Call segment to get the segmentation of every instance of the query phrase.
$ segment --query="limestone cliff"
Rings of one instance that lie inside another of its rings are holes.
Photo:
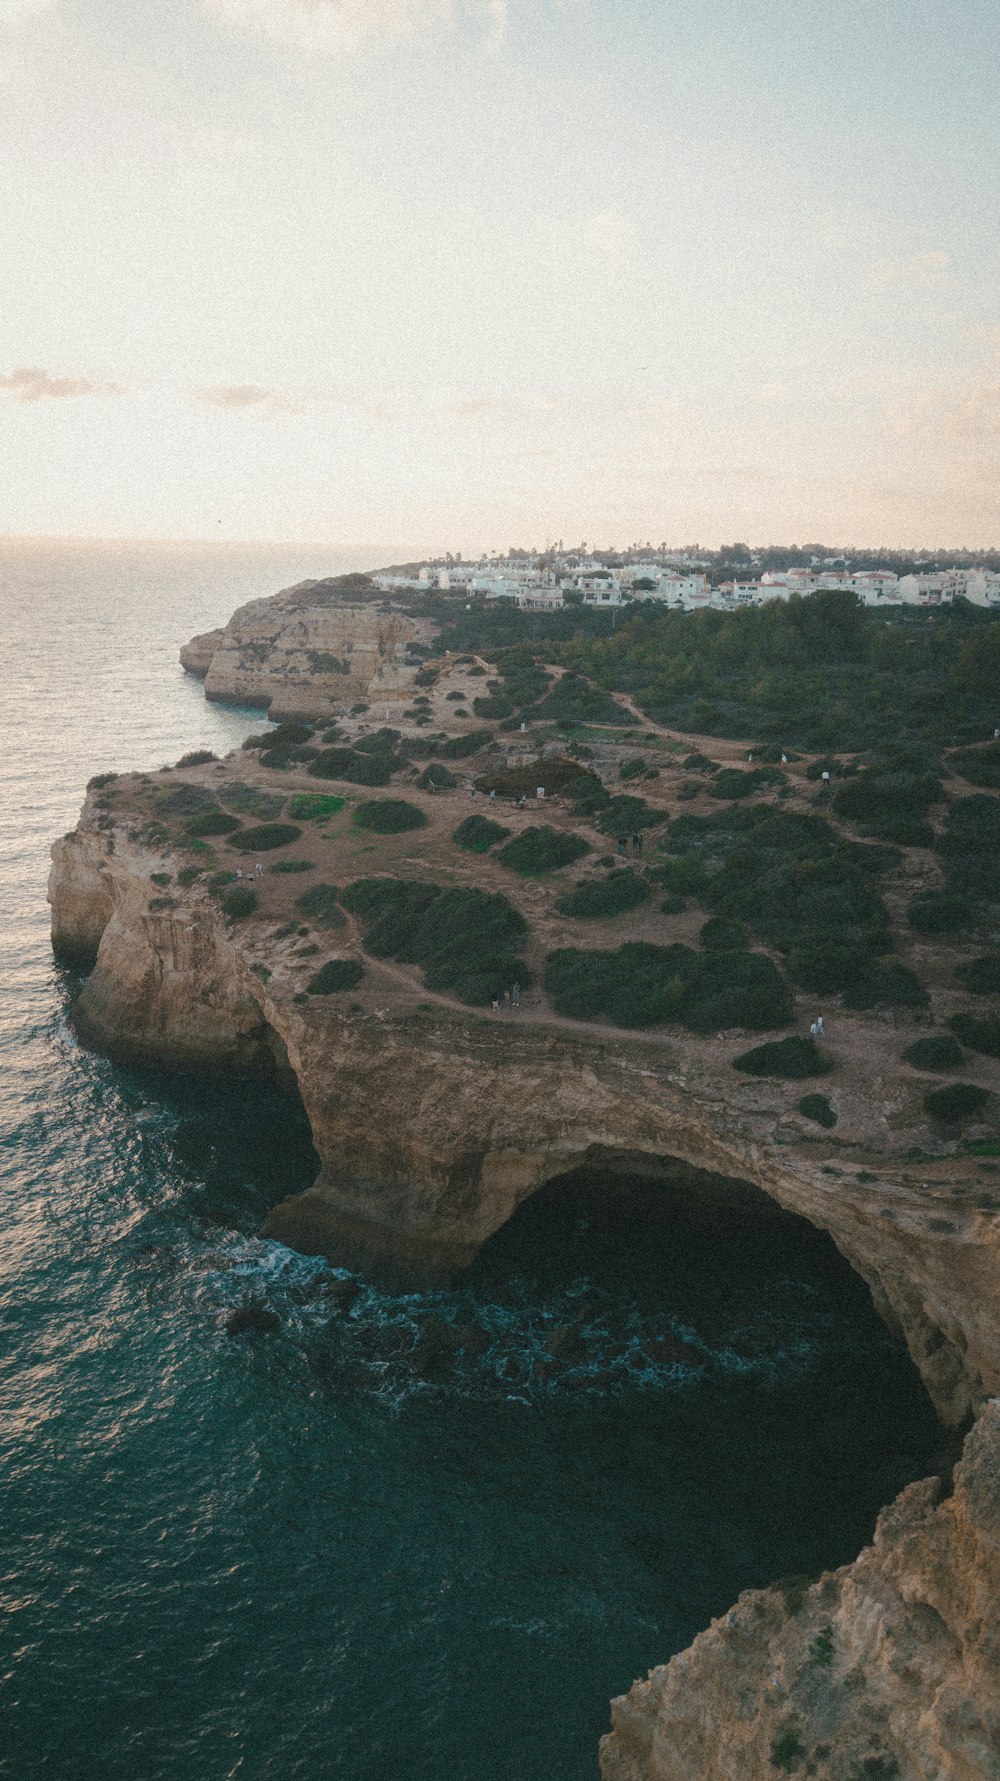
[[[612,1704],[613,1732],[601,1744],[603,1781],[770,1781],[780,1772],[840,1781],[986,1781],[1000,1772],[1000,1402],[994,1400],[984,1409],[956,1469],[954,1493],[944,1499],[938,1478],[914,1483],[881,1515],[872,1544],[854,1563],[807,1586],[804,1579],[745,1595],[683,1652]]]
[[[887,1323],[904,1337],[943,1421],[954,1429],[980,1411],[954,1495],[943,1500],[936,1479],[912,1486],[882,1518],[872,1547],[834,1577],[745,1596],[685,1652],[614,1704],[614,1731],[603,1750],[604,1781],[750,1781],[784,1771],[844,1781],[985,1781],[1000,1774],[997,1738],[1000,1695],[1000,1410],[986,1402],[1000,1392],[1000,1224],[995,1201],[962,1191],[955,1178],[922,1164],[919,1181],[891,1154],[880,1161],[878,1182],[865,1170],[823,1166],[814,1147],[775,1142],[775,1124],[750,1086],[717,1087],[674,1045],[568,1022],[498,1025],[426,997],[390,966],[366,960],[375,987],[362,1005],[303,993],[301,929],[263,912],[233,924],[200,881],[178,888],[177,858],[101,808],[91,793],[78,832],[54,844],[50,894],[55,945],[72,956],[97,960],[74,1013],[81,1037],[114,1057],[138,1064],[272,1073],[297,1082],[322,1166],[317,1180],[271,1211],[266,1232],[301,1249],[415,1280],[442,1280],[467,1264],[521,1202],[545,1182],[585,1164],[658,1173],[666,1191],[725,1202],[763,1196],[825,1230],[864,1279]]]
[[[391,703],[409,697],[422,661],[410,653],[410,645],[430,642],[435,627],[376,596],[366,576],[349,576],[322,582],[305,582],[271,597],[255,600],[236,610],[225,627],[195,636],[181,649],[180,660],[185,669],[204,680],[207,699],[266,707],[273,719],[301,716],[332,717],[356,701]]]

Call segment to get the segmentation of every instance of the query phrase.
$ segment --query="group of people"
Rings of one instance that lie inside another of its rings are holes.
[[[237,868],[236,873],[236,877],[237,881],[242,881],[245,876],[249,879],[255,879],[262,876],[263,868],[261,862],[256,862],[253,869],[248,868],[245,874],[242,868]]]
[[[521,984],[516,980],[513,985],[501,991],[495,989],[491,995],[492,1007],[494,1011],[499,1011],[502,1003],[505,1009],[518,1009],[521,1004]]]
[[[643,835],[637,831],[631,835],[631,852],[633,856],[641,855],[643,848]],[[616,852],[619,857],[627,854],[629,847],[629,839],[626,835],[617,838]]]

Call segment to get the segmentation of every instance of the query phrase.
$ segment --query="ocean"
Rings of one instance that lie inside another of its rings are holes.
[[[131,1072],[81,1050],[66,1019],[82,979],[52,961],[45,896],[49,843],[74,824],[88,776],[111,769],[156,767],[199,745],[224,753],[260,722],[260,714],[212,706],[176,662],[179,645],[251,598],[307,577],[377,565],[378,558],[324,551],[0,542],[0,605],[8,666],[0,709],[0,876],[5,958],[0,997],[0,1775],[19,1781],[326,1781],[593,1781],[610,1698],[685,1644],[744,1588],[846,1562],[871,1535],[878,1507],[927,1467],[940,1435],[915,1371],[830,1243],[802,1221],[669,1216],[649,1186],[540,1194],[489,1247],[468,1281],[448,1293],[391,1295],[255,1236],[268,1205],[309,1182],[317,1165],[301,1108],[260,1086]],[[231,1339],[224,1316],[247,1300],[267,1304],[281,1319],[273,1334]]]

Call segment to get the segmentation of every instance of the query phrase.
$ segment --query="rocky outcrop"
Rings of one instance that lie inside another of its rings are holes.
[[[414,1281],[438,1281],[463,1268],[524,1199],[547,1181],[587,1165],[657,1174],[665,1191],[715,1204],[776,1204],[825,1230],[864,1279],[887,1323],[904,1337],[943,1421],[954,1429],[980,1411],[950,1497],[936,1478],[911,1486],[881,1518],[872,1546],[841,1572],[748,1594],[681,1654],[614,1703],[614,1730],[602,1747],[604,1781],[759,1781],[785,1771],[840,1781],[987,1781],[1000,1775],[1000,1423],[1000,1354],[1000,1223],[993,1201],[977,1202],[913,1179],[885,1158],[876,1185],[866,1173],[824,1169],[810,1152],[773,1144],[773,1122],[687,1078],[680,1057],[640,1038],[484,1022],[441,1006],[392,1005],[392,993],[359,1011],[303,994],[293,964],[294,934],[283,942],[257,917],[231,925],[199,884],[163,896],[151,877],[177,865],[120,828],[112,835],[92,796],[77,833],[54,844],[50,891],[54,939],[62,951],[96,960],[74,1015],[83,1040],[128,1063],[269,1073],[298,1086],[322,1166],[317,1180],[272,1210],[264,1231],[298,1248]]]
[[[410,697],[422,660],[409,652],[412,644],[427,644],[435,634],[433,624],[413,617],[377,594],[366,576],[349,576],[322,582],[305,582],[272,597],[255,600],[238,609],[225,627],[195,636],[179,653],[184,669],[203,679],[208,699],[265,707],[272,718],[333,717],[356,701],[391,703]]]
[[[691,1646],[612,1704],[613,1731],[602,1743],[602,1781],[771,1781],[780,1772],[840,1781],[988,1781],[1000,1773],[1000,1401],[985,1406],[956,1470],[953,1494],[943,1498],[939,1478],[912,1484],[880,1518],[873,1541],[854,1563],[808,1586],[804,1579],[742,1595],[733,1609],[712,1624]]]

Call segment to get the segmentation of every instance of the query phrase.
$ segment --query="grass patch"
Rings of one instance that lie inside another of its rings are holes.
[[[784,783],[784,775],[777,768],[765,766],[758,768],[743,769],[730,767],[717,769],[708,788],[710,796],[721,799],[735,800],[757,795],[761,791]]]
[[[281,816],[285,801],[284,794],[267,791],[240,781],[223,787],[219,794],[222,803],[242,816],[250,816],[261,822],[275,820]]]
[[[301,839],[302,830],[294,824],[274,822],[255,826],[243,830],[228,843],[244,854],[272,851],[281,848]]]
[[[465,850],[480,854],[487,852],[490,848],[510,836],[510,829],[485,817],[478,815],[472,815],[459,824],[452,834],[451,839],[456,845]]]
[[[439,762],[431,762],[424,770],[417,782],[422,789],[429,790],[446,790],[455,789],[458,784],[458,779],[449,769]]]
[[[361,803],[354,812],[353,821],[356,826],[366,831],[384,835],[419,829],[428,825],[428,818],[422,810],[407,801],[399,799],[382,799]]]
[[[908,907],[907,918],[910,926],[916,931],[923,934],[932,934],[958,932],[968,925],[973,915],[973,907],[964,895],[945,892],[927,892],[913,899]]]
[[[360,981],[364,974],[364,967],[359,961],[348,959],[331,959],[310,980],[306,987],[308,995],[327,995],[354,988]]]
[[[834,1067],[833,1063],[819,1048],[813,1039],[792,1035],[782,1040],[766,1043],[742,1054],[733,1060],[733,1067],[747,1074],[792,1079],[801,1079],[830,1073]]]
[[[315,793],[299,793],[291,798],[288,808],[288,816],[297,821],[321,821],[339,812],[345,806],[345,799],[336,795]]]
[[[837,1115],[826,1096],[819,1094],[810,1094],[801,1098],[797,1104],[797,1110],[804,1117],[826,1129],[832,1129],[837,1124]]]
[[[292,858],[276,862],[269,868],[272,873],[279,873],[294,874],[307,872],[315,869],[314,863],[308,860]]]
[[[579,883],[572,891],[557,899],[555,907],[560,914],[581,919],[601,919],[612,918],[633,909],[649,898],[649,886],[630,868],[611,871],[607,877]]]
[[[463,736],[457,736],[446,740],[439,745],[436,751],[440,759],[451,760],[467,758],[487,745],[492,739],[492,731],[483,729],[470,732]]]
[[[954,1068],[964,1061],[964,1053],[958,1041],[950,1034],[941,1034],[919,1039],[904,1050],[903,1055],[904,1060],[920,1070],[939,1071]]]
[[[525,829],[502,849],[496,857],[508,869],[524,874],[536,874],[560,869],[578,859],[591,850],[589,844],[582,837],[543,826]]]
[[[450,993],[472,1006],[487,1004],[495,991],[518,981],[525,987],[528,979],[521,951],[528,926],[523,916],[501,895],[463,887],[446,887],[389,877],[356,881],[342,893],[341,902],[364,925],[366,950],[377,956],[420,965],[428,989]]]
[[[643,1028],[675,1021],[699,1032],[712,1032],[735,1026],[764,1031],[789,1023],[794,1008],[790,991],[770,959],[761,954],[699,953],[681,944],[663,947],[644,942],[628,942],[616,951],[591,951],[570,948],[551,952],[546,965],[545,986],[558,1013],[578,1018],[603,1018],[623,1028]]]

